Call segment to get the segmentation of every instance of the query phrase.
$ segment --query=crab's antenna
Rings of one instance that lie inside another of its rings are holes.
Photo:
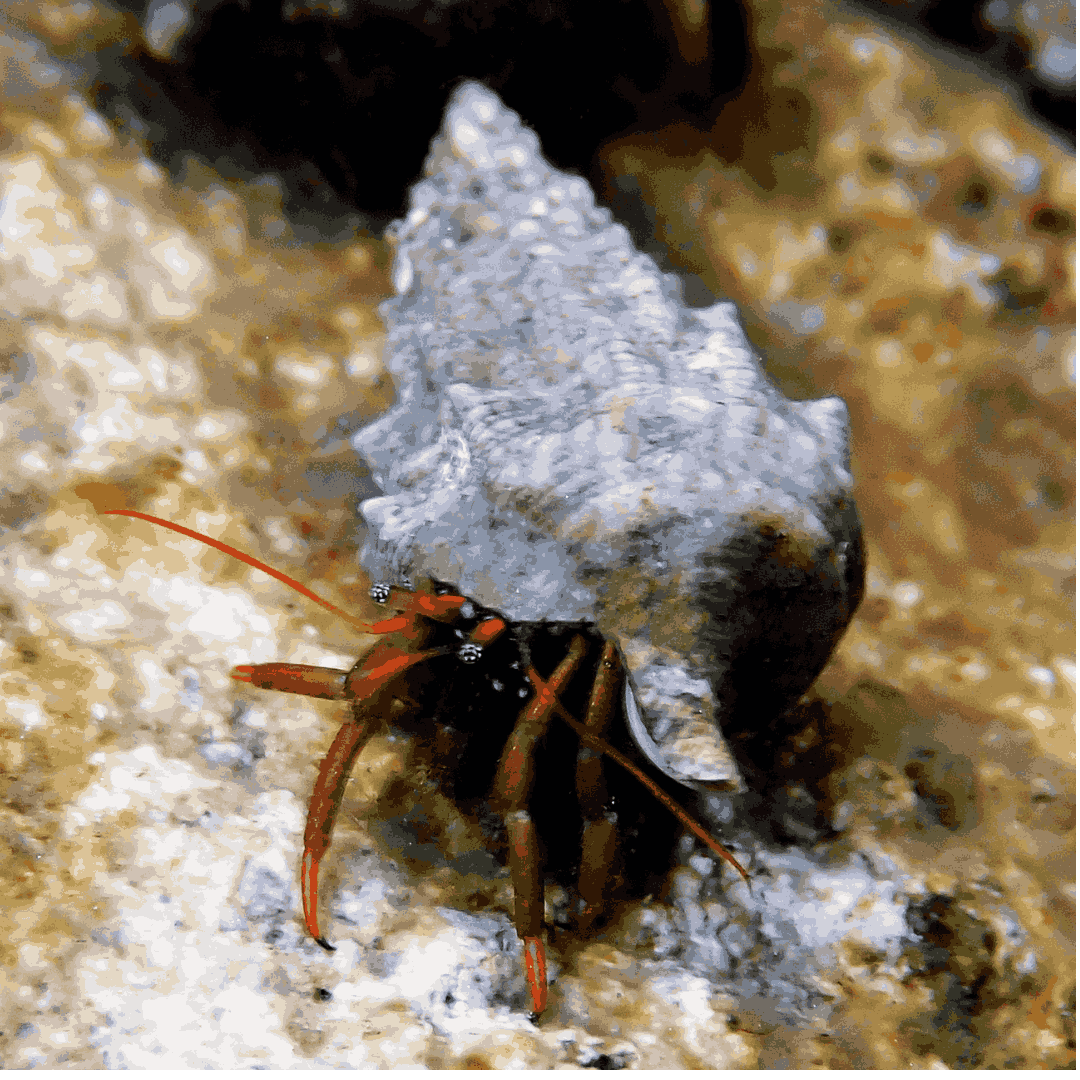
[[[749,884],[750,880],[747,872],[729,851],[713,838],[705,828],[691,817],[679,804],[627,757],[604,740],[593,733],[582,723],[571,716],[557,697],[554,705],[557,713],[589,748],[608,756],[636,779],[675,816],[678,821],[700,839],[717,855],[733,866]]]
[[[395,632],[405,628],[409,621],[407,616],[401,615],[373,624],[366,623],[321,597],[292,577],[225,543],[167,520],[137,511],[122,509],[98,511],[103,515],[124,516],[144,520],[201,542],[237,559],[275,578],[324,608],[350,623],[361,632],[376,634]]]

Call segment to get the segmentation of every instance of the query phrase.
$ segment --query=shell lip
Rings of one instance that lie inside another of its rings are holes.
[[[624,692],[624,712],[629,733],[636,747],[651,764],[666,776],[701,794],[714,794],[720,792],[736,793],[745,790],[745,786],[737,771],[726,774],[679,753],[677,747],[669,750],[654,740],[645,725],[628,672]],[[725,745],[723,757],[730,757]],[[722,742],[722,737],[717,731],[716,738]]]

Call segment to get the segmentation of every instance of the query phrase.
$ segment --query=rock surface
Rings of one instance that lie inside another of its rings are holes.
[[[389,337],[387,364],[399,383],[400,403],[353,438],[386,495],[361,504],[370,531],[360,562],[375,581],[433,576],[517,621],[594,621],[622,650],[660,766],[669,776],[742,789],[738,768],[714,730],[770,721],[804,692],[819,672],[862,594],[861,532],[851,497],[846,408],[838,398],[792,403],[768,383],[729,302],[693,310],[683,302],[680,282],[638,251],[580,178],[557,171],[543,159],[536,136],[489,89],[467,82],[455,92],[404,221],[394,226],[396,298],[383,306]]]

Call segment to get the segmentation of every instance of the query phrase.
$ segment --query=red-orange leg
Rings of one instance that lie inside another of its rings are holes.
[[[379,643],[359,669],[345,675],[340,696],[353,699],[353,718],[340,729],[320,767],[309,808],[301,870],[301,890],[306,926],[318,944],[331,952],[333,948],[321,933],[318,924],[318,882],[321,860],[328,849],[353,763],[372,734],[383,725],[373,706],[379,693],[411,666],[453,652],[446,647],[411,653],[389,643]],[[291,691],[294,679],[306,685],[315,680],[312,673],[321,671],[336,690],[341,673],[300,665],[268,665],[238,667],[247,681],[265,680],[255,684]],[[491,619],[479,624],[470,636],[470,643],[481,647],[506,628],[500,620]]]
[[[382,726],[372,706],[380,692],[412,665],[446,654],[446,648],[410,653],[388,643],[380,643],[372,651],[358,671],[344,672],[310,666],[271,663],[238,667],[233,677],[264,688],[338,699],[349,698],[353,703],[353,717],[341,727],[321,765],[309,806],[301,870],[301,892],[306,926],[317,943],[329,951],[334,950],[320,931],[318,923],[318,884],[320,863],[329,845],[353,763],[372,734]]]
[[[320,861],[328,848],[353,762],[372,733],[371,723],[365,733],[363,721],[375,696],[412,665],[446,653],[445,648],[411,653],[381,642],[370,653],[359,671],[348,672],[308,665],[276,663],[237,666],[232,673],[233,678],[262,688],[336,700],[353,699],[353,718],[341,727],[321,765],[309,807],[301,872],[301,890],[306,925],[315,940],[325,949],[333,949],[320,932],[318,925],[318,881]]]
[[[515,811],[506,815],[509,850],[509,862],[515,893],[515,928],[524,945],[526,974],[532,1000],[534,1016],[538,1016],[545,1011],[547,1002],[546,955],[542,937],[543,925],[543,900],[539,848],[535,825],[527,811]]]
[[[582,746],[579,753],[575,779],[576,795],[583,817],[582,848],[578,888],[584,906],[577,919],[578,931],[586,931],[603,911],[616,856],[618,841],[618,822],[616,814],[609,810],[609,793],[605,778],[602,752]],[[605,642],[590,698],[584,727],[599,739],[605,738],[618,698],[622,672],[617,650],[612,642]]]
[[[317,666],[273,662],[255,665],[241,665],[234,668],[230,674],[233,679],[251,684],[261,689],[269,689],[332,700],[340,700],[346,697],[346,689],[349,672]]]
[[[328,848],[353,763],[374,730],[383,726],[374,707],[378,694],[412,666],[456,651],[446,647],[414,652],[386,642],[376,645],[363,663],[345,676],[341,696],[353,699],[353,719],[342,726],[320,768],[309,807],[301,872],[301,890],[306,926],[313,937],[325,950],[334,950],[321,933],[318,924],[318,881],[321,859]],[[313,680],[312,672],[321,670],[301,665],[281,665],[269,664],[237,668],[244,680],[255,682],[265,670],[267,681],[255,683],[276,689],[291,690],[293,680],[305,683]],[[502,620],[490,619],[476,625],[467,643],[480,649],[506,629]],[[456,601],[459,608],[464,601],[461,597],[431,597],[421,594],[428,603],[420,606],[426,617],[449,610],[449,601]],[[339,683],[330,679],[330,669],[321,669],[336,688]],[[420,632],[404,635],[415,640]],[[432,600],[439,602],[440,608],[433,609]],[[368,731],[364,730],[364,720],[369,720]],[[277,682],[284,669],[285,677]],[[333,680],[341,674],[334,671]]]
[[[510,871],[515,895],[515,928],[524,945],[526,974],[532,1000],[534,1017],[543,1014],[547,1002],[546,953],[543,941],[543,900],[539,846],[534,822],[527,808],[535,777],[534,766],[536,750],[550,723],[558,697],[588,653],[588,642],[577,634],[567,655],[548,680],[543,680],[531,667],[526,672],[537,694],[521,712],[503,752],[494,787],[495,800],[503,805],[508,838]]]
[[[506,781],[514,776],[508,765],[522,760],[510,751],[528,752],[528,764],[522,768],[514,796],[520,798],[523,788],[532,789],[531,754],[554,712],[580,737],[582,750],[595,756],[580,756],[574,784],[585,822],[579,888],[586,905],[578,927],[588,926],[601,911],[617,848],[617,820],[614,814],[605,812],[608,796],[599,757],[608,756],[636,779],[683,824],[749,881],[749,876],[736,859],[642,770],[603,739],[617,700],[623,669],[616,646],[607,641],[591,693],[585,724],[573,718],[557,698],[577,663],[563,676],[563,664],[546,683],[531,667],[527,673],[536,690],[536,697],[515,726],[515,736],[522,727],[529,737],[508,743],[499,776]],[[526,968],[536,1016],[546,1008],[546,957],[540,933],[542,926],[542,899],[539,875],[539,853],[533,824],[526,811],[507,815],[511,865],[517,902],[515,923],[526,949]],[[565,665],[578,649],[588,650],[583,638],[575,637]],[[509,784],[503,794],[510,794]],[[530,902],[520,903],[523,896]]]
[[[353,763],[367,741],[382,724],[376,722],[365,730],[361,715],[361,707],[358,701],[354,706],[354,718],[342,725],[321,765],[309,807],[301,871],[301,893],[306,927],[317,943],[328,951],[335,951],[322,934],[318,922],[318,879],[321,860],[330,844],[333,829]]]
[[[538,935],[526,935],[523,939],[526,975],[530,988],[533,1005],[533,1017],[539,1017],[547,1008],[547,980],[546,950],[542,937]]]
[[[133,510],[107,510],[100,513],[141,519],[214,547],[278,579],[367,634],[394,634],[411,648],[382,643],[349,673],[308,665],[273,663],[237,666],[232,677],[260,687],[330,699],[352,699],[354,717],[341,728],[322,764],[309,809],[302,869],[302,892],[307,928],[322,947],[332,949],[319,932],[317,916],[319,862],[327,849],[353,761],[380,722],[365,731],[362,719],[373,713],[376,696],[412,665],[455,651],[448,648],[421,650],[426,620],[453,623],[467,601],[460,595],[435,595],[431,582],[415,591],[383,586],[378,602],[401,608],[399,614],[375,623],[366,623],[314,593],[295,579],[227,544],[164,519]],[[511,867],[515,888],[515,924],[524,943],[527,975],[537,1016],[546,1007],[546,959],[542,937],[542,902],[537,835],[526,806],[532,789],[534,751],[556,712],[591,752],[606,755],[637,778],[685,826],[749,880],[739,862],[640,769],[603,739],[618,683],[617,652],[607,645],[584,725],[572,717],[557,698],[587,651],[587,643],[578,635],[566,659],[547,682],[531,668],[526,671],[537,695],[522,713],[504,751],[495,786],[506,804]],[[610,874],[616,823],[611,815],[598,816],[598,807],[606,802],[606,790],[590,759],[581,760],[576,783],[586,825],[581,878],[582,895],[601,896]],[[505,622],[494,617],[476,626],[458,655],[464,663],[477,660],[484,646],[507,630]]]

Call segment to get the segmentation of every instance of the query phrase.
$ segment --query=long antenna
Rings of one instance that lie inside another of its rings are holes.
[[[347,621],[362,632],[376,634],[395,632],[405,628],[408,624],[408,618],[402,615],[373,624],[366,623],[321,597],[295,579],[230,545],[167,520],[136,511],[123,509],[98,511],[103,515],[124,516],[144,520],[201,542],[237,559],[275,578],[324,608]]]

